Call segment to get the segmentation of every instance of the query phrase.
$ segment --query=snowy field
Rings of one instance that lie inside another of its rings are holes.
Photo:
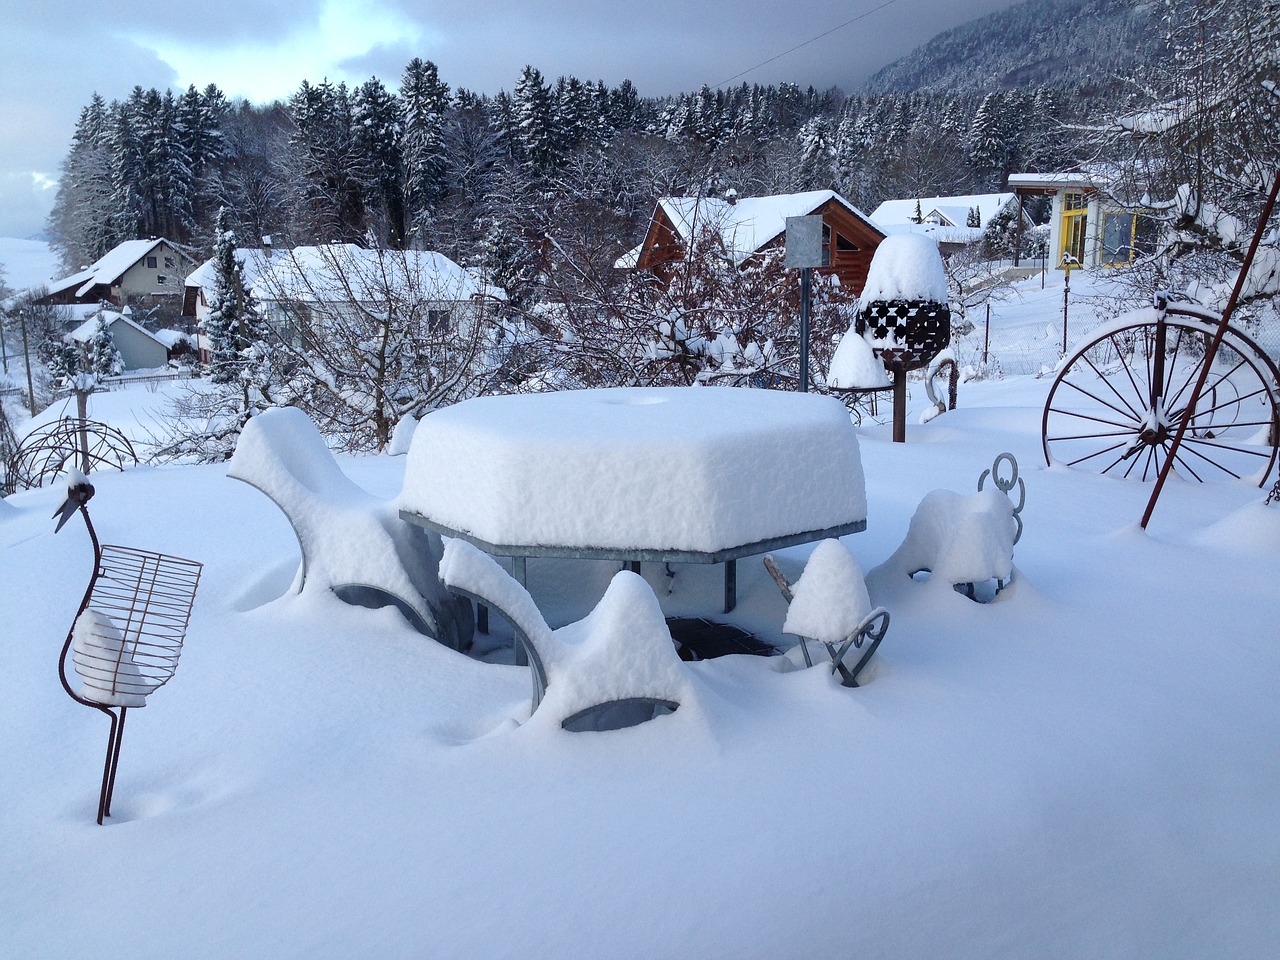
[[[91,548],[79,519],[52,534],[60,490],[27,491],[0,502],[0,718],[6,731],[0,809],[0,956],[621,958],[1042,957],[1266,957],[1280,952],[1280,778],[1279,505],[1264,506],[1265,488],[1169,482],[1147,533],[1137,528],[1150,486],[1043,465],[1038,430],[1049,379],[1022,375],[962,385],[959,410],[918,425],[924,391],[914,389],[907,444],[891,444],[888,425],[859,427],[869,528],[843,540],[868,572],[894,553],[921,498],[936,487],[967,493],[1001,450],[1016,455],[1028,490],[1014,583],[991,604],[975,604],[940,583],[867,577],[893,621],[862,688],[841,688],[825,668],[789,669],[790,659],[737,656],[687,664],[688,697],[677,712],[624,731],[573,734],[528,723],[530,676],[498,650],[482,661],[423,640],[394,612],[347,607],[328,597],[286,595],[298,561],[297,543],[279,510],[220,466],[141,468],[97,475],[91,511],[102,539],[203,560],[204,577],[177,677],[129,717],[111,821],[93,823],[107,722],[60,691],[56,659],[90,572]],[[530,561],[530,590],[552,627],[583,617],[601,596],[618,565],[583,561]],[[739,606],[726,619],[777,645],[788,608],[757,558],[738,563]],[[643,572],[668,615],[716,614],[719,568],[645,566]],[[399,492],[406,458],[340,457],[348,476],[381,497]],[[92,414],[127,426],[162,393],[140,389],[91,397]],[[1048,339],[1052,308],[1017,319],[1028,344]],[[776,561],[794,582],[813,545],[780,551]]]

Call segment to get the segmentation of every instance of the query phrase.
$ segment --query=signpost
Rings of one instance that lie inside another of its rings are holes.
[[[809,379],[809,354],[811,295],[811,274],[814,267],[825,266],[823,244],[823,218],[819,215],[786,217],[786,234],[784,268],[801,270],[800,350],[800,392],[807,392]]]

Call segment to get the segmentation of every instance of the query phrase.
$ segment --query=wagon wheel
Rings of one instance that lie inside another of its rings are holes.
[[[1154,322],[1136,322],[1109,330],[1077,349],[1065,362],[1048,395],[1043,417],[1043,447],[1047,463],[1075,466],[1114,476],[1147,480],[1157,477],[1182,419],[1189,421],[1173,467],[1183,478],[1200,482],[1243,478],[1262,486],[1276,461],[1280,422],[1280,375],[1265,353],[1240,331],[1228,327],[1194,410],[1187,407],[1215,326],[1193,317],[1162,318]]]

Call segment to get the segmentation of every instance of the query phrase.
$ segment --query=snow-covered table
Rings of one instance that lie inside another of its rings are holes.
[[[736,604],[736,559],[772,550],[864,530],[867,517],[864,482],[856,433],[841,402],[818,395],[735,388],[622,388],[476,398],[430,414],[419,424],[410,447],[399,508],[402,519],[452,537],[463,537],[491,555],[513,557],[513,574],[524,583],[527,557],[564,557],[688,563],[725,563],[725,611]]]

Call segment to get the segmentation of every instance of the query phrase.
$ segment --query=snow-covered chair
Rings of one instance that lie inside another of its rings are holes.
[[[1013,578],[1013,549],[1022,534],[1021,511],[1025,503],[1025,484],[1019,479],[1016,461],[1011,454],[1002,453],[980,477],[976,494],[963,495],[947,490],[933,490],[924,497],[912,517],[905,539],[895,552],[869,575],[872,580],[912,578],[920,572],[930,572],[929,580],[947,584],[972,599],[978,599],[977,584],[994,582],[994,595],[999,593]],[[1009,463],[1011,476],[1005,479],[999,476],[1001,462]],[[1019,491],[1019,500],[1016,506],[1008,495],[1016,484]],[[988,475],[994,480],[994,489],[983,489]]]
[[[440,566],[443,582],[452,590],[498,610],[513,627],[517,643],[525,649],[533,680],[531,721],[555,724],[568,731],[609,730],[632,726],[675,711],[689,694],[689,681],[654,593],[642,576],[624,570],[615,575],[595,609],[583,619],[552,631],[527,590],[486,554],[462,539],[448,540]]]
[[[400,520],[394,501],[379,499],[355,484],[342,472],[313,422],[296,408],[267,409],[245,425],[226,474],[258,489],[282,510],[297,536],[303,558],[292,590],[329,589],[346,602],[363,606],[394,605],[421,632],[457,650],[466,650],[472,642],[473,620],[469,601],[449,593],[438,580],[438,564],[443,548],[439,536]]]
[[[812,666],[807,645],[809,639],[818,642],[827,650],[832,662],[832,674],[838,673],[844,686],[857,687],[859,676],[874,654],[888,629],[890,614],[882,607],[873,608],[858,561],[838,539],[827,539],[817,544],[796,584],[790,584],[770,556],[764,557],[764,564],[789,604],[782,632],[798,637],[806,665]],[[858,654],[851,666],[848,662],[851,649]]]

